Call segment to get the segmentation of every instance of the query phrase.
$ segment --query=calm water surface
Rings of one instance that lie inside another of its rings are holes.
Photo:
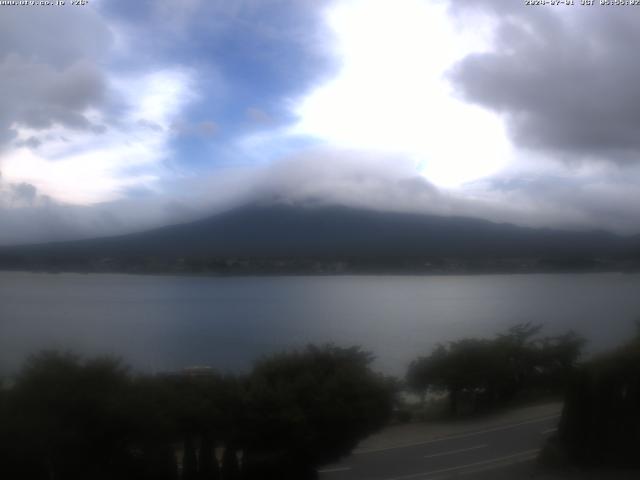
[[[256,358],[263,354],[312,342],[333,342],[339,345],[361,345],[377,354],[376,367],[386,373],[401,374],[414,356],[428,352],[435,343],[473,335],[490,336],[520,321],[543,323],[549,335],[572,328],[587,336],[592,350],[600,350],[625,340],[634,330],[633,320],[640,318],[640,274],[549,274],[460,276],[372,276],[227,278],[113,275],[109,274],[45,274],[0,272],[0,373],[14,372],[28,354],[43,348],[71,349],[86,354],[116,354],[138,369],[150,371],[170,370],[193,365],[211,365],[223,370],[236,371],[247,369]]]

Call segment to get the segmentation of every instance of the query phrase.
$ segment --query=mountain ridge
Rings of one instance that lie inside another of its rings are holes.
[[[199,220],[131,234],[82,240],[7,247],[0,247],[0,268],[15,268],[21,264],[42,265],[55,264],[64,269],[66,264],[92,264],[103,259],[111,259],[120,264],[153,258],[172,263],[189,259],[227,259],[231,258],[266,259],[367,260],[385,263],[395,261],[406,265],[412,259],[439,259],[450,257],[480,260],[518,258],[570,259],[581,258],[623,258],[636,256],[640,242],[637,236],[626,237],[599,230],[585,232],[526,227],[468,217],[451,217],[413,213],[384,212],[336,205],[324,206],[298,206],[281,204],[261,205],[252,204],[240,207]]]

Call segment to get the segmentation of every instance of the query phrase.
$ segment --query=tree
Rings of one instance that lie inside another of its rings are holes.
[[[200,447],[198,480],[219,480],[219,468],[217,462],[213,454],[213,444],[211,438],[211,434],[202,434]]]
[[[439,343],[429,357],[421,357],[411,362],[406,375],[406,381],[409,388],[414,392],[420,395],[423,401],[426,394],[430,392],[439,392],[447,389],[445,370],[448,359],[448,351],[446,347]]]
[[[583,348],[584,340],[572,331],[555,337],[537,338],[542,326],[525,323],[509,328],[506,333],[497,335],[494,339],[483,339],[469,338],[451,342],[446,346],[438,345],[431,355],[419,358],[411,363],[406,374],[406,382],[412,390],[423,396],[430,391],[446,391],[449,396],[451,413],[455,415],[460,412],[460,400],[462,396],[471,398],[473,412],[477,412],[483,406],[488,408],[508,402],[523,391],[537,389],[559,392],[566,384],[566,380],[574,368]]]
[[[310,347],[304,350],[272,356],[259,362],[249,377],[224,377],[213,372],[202,375],[177,374],[132,376],[119,361],[107,358],[85,360],[71,354],[45,352],[30,358],[10,389],[0,389],[0,459],[4,475],[23,480],[77,479],[116,480],[195,480],[276,479],[280,480],[314,478],[317,465],[333,460],[349,452],[361,438],[383,425],[391,411],[393,393],[388,380],[370,371],[372,356],[358,348]],[[226,446],[221,467],[213,458],[214,446]],[[180,476],[177,461],[180,452],[183,460]]]
[[[121,475],[130,468],[130,456],[123,438],[127,437],[129,427],[123,402],[129,383],[127,369],[116,360],[106,358],[83,362],[74,355],[46,352],[30,358],[22,371],[18,376],[9,398],[9,413],[13,420],[12,436],[16,447],[14,468],[18,470],[25,469],[17,478],[64,478],[69,480],[84,478],[128,478]]]
[[[232,444],[228,444],[230,445],[226,445],[223,455],[222,461],[221,476],[222,480],[238,480],[240,477],[240,469],[237,457],[237,451]]]
[[[612,352],[600,356],[581,366],[571,378],[571,383],[567,393],[557,436],[553,441],[565,457],[574,463],[585,466],[640,467],[640,334],[636,338]],[[574,339],[570,338],[569,345],[575,345]]]
[[[422,393],[429,391],[444,391],[448,393],[451,413],[455,415],[459,413],[461,396],[471,396],[473,404],[473,409],[477,410],[480,396],[492,402],[499,398],[501,392],[508,381],[510,373],[504,357],[505,351],[499,348],[495,341],[480,339],[463,339],[451,343],[446,347],[439,345],[430,356],[419,358],[410,365],[407,376],[408,383],[413,390]]]
[[[393,393],[385,379],[370,370],[372,356],[356,347],[344,348],[327,345],[322,347],[310,346],[303,350],[276,355],[262,360],[256,365],[248,383],[248,415],[244,439],[247,452],[247,467],[250,472],[259,462],[262,466],[259,478],[299,479],[315,478],[316,466],[335,460],[351,451],[359,440],[382,426],[389,417],[392,409]],[[265,470],[271,470],[271,477]]]
[[[213,459],[213,449],[215,444],[231,442],[235,438],[237,426],[240,423],[244,407],[238,380],[230,376],[224,377],[211,370],[204,375],[176,374],[159,376],[152,379],[144,378],[141,382],[153,385],[154,394],[147,393],[141,397],[149,409],[149,400],[154,399],[159,413],[147,424],[147,430],[153,430],[154,426],[168,419],[171,422],[164,427],[170,431],[168,442],[179,445],[182,452],[182,478],[215,480],[220,473],[217,462]]]
[[[540,342],[537,378],[541,388],[553,391],[559,391],[567,385],[576,369],[584,347],[586,343],[585,339],[572,330],[565,333],[554,337],[546,337]]]

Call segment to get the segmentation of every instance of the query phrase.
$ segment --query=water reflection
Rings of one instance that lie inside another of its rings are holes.
[[[0,361],[4,370],[14,370],[27,354],[44,347],[67,348],[86,354],[107,353],[123,356],[137,368],[152,371],[180,368],[186,365],[205,364],[232,371],[246,370],[256,357],[291,346],[331,341],[341,345],[359,344],[377,354],[376,367],[388,373],[401,374],[413,358],[440,342],[467,336],[489,336],[513,324],[528,321],[544,324],[549,335],[575,328],[589,340],[589,348],[597,350],[613,346],[633,333],[633,321],[640,313],[640,275],[594,274],[455,276],[411,276],[272,277],[232,278],[63,274],[57,275],[1,272],[0,277]]]

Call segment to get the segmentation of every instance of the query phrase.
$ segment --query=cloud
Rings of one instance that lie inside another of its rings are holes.
[[[614,164],[593,164],[585,163],[578,167],[574,165],[569,173],[562,165],[542,167],[535,164],[520,166],[489,179],[485,179],[470,186],[465,193],[467,198],[484,200],[468,212],[476,216],[523,225],[538,227],[551,227],[563,229],[603,229],[624,234],[637,234],[640,230],[640,214],[636,206],[640,200],[640,192],[637,187],[640,180],[640,166],[627,166],[621,168]]]
[[[19,127],[16,132],[18,139],[12,149],[8,150],[3,160],[3,173],[9,182],[31,182],[41,191],[64,203],[99,203],[116,199],[133,187],[153,188],[160,177],[167,174],[164,163],[172,153],[170,143],[174,134],[170,128],[185,106],[193,100],[190,72],[177,69],[167,69],[129,78],[121,77],[112,81],[112,88],[124,105],[117,120],[112,122],[106,131],[96,134],[93,130],[73,131],[69,125],[58,123],[50,125],[49,128]],[[97,123],[102,123],[106,115],[95,111],[92,115]],[[199,126],[203,134],[210,134],[210,125],[205,123]],[[39,147],[34,150],[32,140],[37,134]]]
[[[256,202],[281,202],[297,204],[342,204],[368,208],[438,212],[450,209],[447,198],[415,171],[410,163],[398,158],[361,152],[326,149],[312,149],[267,165],[221,169],[208,176],[175,177],[172,181],[165,180],[162,191],[149,190],[144,196],[119,198],[89,205],[74,205],[40,197],[34,185],[5,182],[4,195],[4,204],[13,208],[0,208],[0,244],[40,241],[63,240],[132,232],[169,224],[193,220],[241,205]]]
[[[122,232],[177,220],[171,212],[198,210],[192,205],[221,204],[235,193],[223,194],[219,201],[180,179],[184,175],[197,183],[202,174],[194,164],[216,162],[208,145],[235,141],[241,130],[255,132],[258,127],[247,122],[246,111],[259,103],[281,124],[283,108],[277,99],[290,94],[292,84],[302,88],[310,73],[322,68],[314,52],[319,7],[310,8],[294,0],[266,2],[246,1],[235,2],[186,0],[181,2],[159,0],[134,2],[96,2],[93,8],[8,9],[0,19],[0,76],[4,81],[0,97],[0,169],[4,178],[0,200],[0,242],[69,238]],[[179,184],[190,200],[183,201],[179,192],[164,192]],[[264,122],[266,115],[255,109],[252,118]],[[191,190],[198,190],[203,197],[194,200]],[[41,223],[38,229],[28,222]],[[228,191],[219,184],[217,191]]]
[[[255,107],[250,107],[246,109],[246,115],[249,120],[258,124],[262,124],[266,125],[273,124],[274,120],[263,110],[259,108]]]
[[[110,45],[112,32],[94,8],[10,8],[2,8],[0,19],[0,60],[12,55],[31,60],[35,63],[46,63],[56,68],[62,68],[81,60],[102,59]]]
[[[28,183],[21,183],[17,184],[11,184],[11,196],[19,202],[23,202],[27,204],[27,205],[31,205],[35,199],[37,194],[37,189],[32,185]]]
[[[547,153],[564,160],[587,159],[623,163],[640,160],[640,114],[636,106],[640,98],[640,65],[636,60],[636,46],[640,40],[640,18],[627,8],[585,7],[535,9],[523,7],[515,2],[498,1],[465,2],[458,0],[450,0],[454,14],[461,15],[482,14],[490,17],[495,24],[493,46],[489,51],[470,54],[459,62],[450,72],[449,77],[462,98],[500,113],[506,121],[511,138],[518,146]]]
[[[221,169],[210,175],[177,176],[163,182],[163,190],[150,189],[143,195],[125,197],[89,205],[75,205],[58,202],[34,192],[35,188],[4,185],[4,203],[14,202],[13,208],[0,208],[0,244],[74,239],[127,233],[206,217],[244,204],[276,202],[299,205],[342,205],[388,211],[475,217],[533,227],[550,227],[581,230],[603,228],[626,234],[637,233],[640,227],[640,216],[636,207],[640,199],[637,185],[640,180],[640,168],[620,170],[613,166],[583,166],[567,175],[564,166],[550,164],[545,170],[534,164],[518,167],[458,190],[442,190],[430,183],[407,158],[361,151],[315,148],[305,150],[269,164]],[[20,201],[9,199],[19,191]]]
[[[104,78],[96,66],[86,61],[81,60],[61,69],[56,69],[50,65],[25,59],[16,55],[8,55],[0,64],[0,78],[3,78],[3,87],[0,96],[0,131],[4,130],[4,139],[15,137],[18,128],[27,127],[36,130],[42,130],[57,124],[71,128],[85,130],[95,126],[86,116],[87,109],[99,106],[104,98],[106,88]]]
[[[238,198],[243,201],[277,201],[298,204],[339,204],[385,211],[410,212],[427,214],[465,216],[538,228],[545,227],[578,230],[604,229],[624,234],[637,233],[640,229],[640,214],[636,206],[640,201],[640,166],[621,168],[615,165],[602,164],[575,166],[569,172],[564,164],[531,162],[515,165],[500,173],[457,189],[441,189],[429,182],[406,157],[359,151],[327,149],[308,149],[264,168],[243,184],[253,195]]]
[[[57,201],[46,195],[42,195],[35,186],[27,183],[16,183],[0,180],[0,245],[57,241],[97,237],[144,230],[170,223],[192,219],[202,214],[202,210],[196,210],[185,202],[180,210],[181,201],[179,196],[168,198],[153,192],[142,198],[126,198],[88,205],[71,204]]]
[[[7,184],[31,184],[41,193],[63,203],[98,203],[113,200],[136,188],[153,188],[153,184],[167,172],[164,163],[173,154],[172,143],[177,134],[171,128],[183,115],[183,109],[197,98],[193,70],[176,64],[139,61],[134,67],[125,64],[116,47],[122,47],[129,52],[136,52],[135,43],[127,43],[131,38],[123,38],[117,24],[110,23],[101,10],[103,3],[97,3],[94,8],[6,8],[0,21],[0,77],[4,80],[0,93],[0,168]],[[217,124],[203,120],[194,127],[197,135],[209,137],[217,132]]]
[[[424,209],[426,204],[431,211],[437,210],[436,203],[440,201],[438,190],[418,173],[410,161],[402,157],[358,151],[317,148],[297,153],[266,167],[258,174],[252,191],[256,200],[275,200],[294,203],[309,203],[342,204],[387,210],[407,210]]]
[[[69,239],[130,232],[205,216],[246,202],[267,201],[339,204],[383,210],[474,216],[532,226],[611,229],[622,232],[640,231],[638,204],[640,136],[638,66],[634,48],[640,38],[639,21],[624,8],[528,8],[510,0],[349,0],[308,3],[297,0],[108,0],[86,9],[5,9],[0,24],[0,160],[4,179],[0,185],[0,243]]]
[[[48,9],[26,8],[4,8],[0,20],[0,77],[2,81],[0,92],[0,149],[17,136],[16,129],[21,126],[27,126],[33,129],[46,129],[55,123],[76,129],[96,128],[85,115],[87,108],[98,107],[105,99],[106,86],[104,76],[98,64],[108,48],[110,31],[91,9]]]
[[[454,62],[484,45],[474,34],[455,28],[450,21],[446,6],[441,3],[418,0],[351,0],[340,3],[328,12],[327,19],[333,30],[335,41],[331,43],[341,64],[338,74],[328,81],[320,84],[295,105],[299,120],[293,132],[310,136],[339,147],[392,153],[412,158],[433,183],[443,186],[457,186],[498,171],[509,158],[510,148],[500,120],[495,114],[460,101],[451,95],[451,88],[442,75]]]
[[[294,115],[290,108],[291,99],[306,91],[322,77],[326,77],[334,68],[334,60],[326,45],[330,35],[324,22],[323,11],[334,1],[304,2],[297,0],[217,0],[176,2],[167,0],[140,1],[112,0],[101,4],[100,10],[116,31],[116,49],[124,65],[131,69],[139,68],[141,63],[164,64],[177,64],[196,71],[195,86],[203,94],[198,103],[191,106],[184,120],[193,122],[197,119],[213,119],[220,127],[220,138],[224,140],[261,128],[269,128],[272,123],[247,122],[247,110],[257,107],[279,125],[294,121]],[[189,153],[192,157],[206,154],[192,148]]]
[[[170,126],[171,130],[178,135],[188,137],[195,137],[208,138],[213,137],[218,133],[219,127],[216,122],[209,120],[207,121],[195,122],[178,121]]]

